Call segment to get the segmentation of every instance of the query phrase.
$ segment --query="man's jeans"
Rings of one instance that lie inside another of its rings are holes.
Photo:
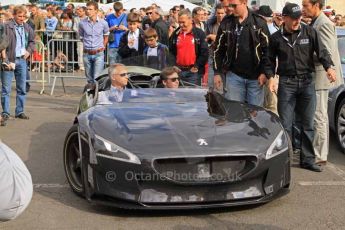
[[[226,77],[226,87],[227,93],[226,91],[225,97],[230,100],[238,101],[242,102],[246,102],[253,105],[261,106],[263,105],[264,95],[263,87],[259,86],[258,80],[250,80],[241,77],[232,72],[227,72]]]
[[[84,53],[83,58],[84,63],[85,73],[87,80],[88,83],[93,83],[95,82],[95,78],[101,73],[104,68],[104,52],[99,52],[98,54],[92,55]]]
[[[108,57],[109,65],[116,63],[120,63],[121,61],[121,57],[118,53],[119,48],[118,50],[118,48],[109,48],[108,51]]]
[[[180,76],[181,76],[181,80],[192,84],[194,85],[201,86],[201,78],[202,78],[200,74],[196,73],[194,73],[190,71],[186,70],[188,71],[181,71]],[[186,86],[190,86],[192,85],[186,84]]]
[[[302,127],[301,132],[301,150],[300,165],[307,165],[314,164],[315,160],[315,155],[313,147],[314,129],[314,117],[316,106],[316,98],[315,85],[311,76],[306,75],[300,78],[281,76],[279,81],[278,96],[278,112],[284,128],[286,129],[291,139],[292,135],[292,129],[295,112],[297,113],[301,120]]]
[[[2,89],[1,98],[1,103],[3,111],[3,115],[4,114],[10,115],[10,97],[12,82],[13,77],[15,77],[16,83],[16,103],[15,116],[17,116],[24,112],[24,107],[26,96],[26,83],[27,67],[27,63],[25,59],[21,58],[17,58],[15,61],[15,70],[13,71],[2,71],[1,74]]]

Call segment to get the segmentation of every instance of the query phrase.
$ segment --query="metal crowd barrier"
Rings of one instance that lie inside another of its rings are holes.
[[[51,90],[50,95],[53,95],[55,89],[56,83],[57,78],[60,78],[64,92],[66,94],[65,79],[84,79],[86,80],[83,62],[83,43],[77,38],[78,34],[74,31],[62,31],[56,30],[54,31],[35,31],[36,35],[36,40],[42,40],[38,43],[45,45],[43,49],[44,55],[43,53],[42,66],[47,70],[48,78],[48,83],[51,84]],[[109,47],[105,51],[105,68],[108,64],[108,53]],[[44,70],[43,75],[44,77]]]
[[[40,83],[42,84],[40,92],[40,94],[44,94],[46,80],[45,79],[45,47],[42,41],[36,41],[35,43],[36,47],[35,51],[31,54],[28,60],[28,72],[30,75],[30,80],[27,80],[27,82],[35,82]]]
[[[64,79],[68,78],[71,79],[85,79],[84,71],[77,71],[81,68],[83,68],[82,56],[82,42],[74,36],[76,36],[74,31],[55,31],[53,36],[47,38],[47,63],[49,83],[51,82],[51,78],[53,79],[52,84],[50,95],[53,95],[56,83],[56,79],[60,77],[64,93],[66,93],[66,91]]]

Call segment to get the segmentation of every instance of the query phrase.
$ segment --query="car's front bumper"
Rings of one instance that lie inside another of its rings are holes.
[[[174,181],[151,177],[155,172],[152,168],[152,164],[144,161],[141,165],[137,165],[101,158],[97,158],[98,164],[88,175],[93,175],[93,186],[90,187],[92,196],[88,197],[91,202],[124,208],[137,209],[185,209],[208,208],[222,207],[255,204],[267,202],[279,196],[287,193],[290,182],[290,157],[289,150],[277,156],[268,160],[258,158],[258,163],[254,169],[246,175],[239,179],[234,178],[234,181],[223,183],[212,182],[208,183],[181,183]]]

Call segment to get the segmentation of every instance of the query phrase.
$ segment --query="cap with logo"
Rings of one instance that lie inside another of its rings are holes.
[[[282,14],[283,16],[287,16],[292,18],[295,19],[296,19],[301,17],[302,15],[302,11],[299,5],[292,3],[288,3],[288,5],[287,3],[283,9]]]

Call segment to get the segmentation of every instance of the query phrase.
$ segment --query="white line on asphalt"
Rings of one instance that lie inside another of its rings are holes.
[[[345,171],[344,171],[335,165],[336,164],[330,163],[328,162],[326,166],[326,168],[327,168],[334,173],[340,177],[345,181]]]
[[[33,185],[34,189],[47,188],[65,188],[70,186],[67,184],[35,184]]]
[[[299,185],[304,186],[345,186],[345,181],[302,181],[298,182]]]
[[[24,106],[27,108],[42,109],[73,109],[77,107],[78,106],[60,106],[62,107],[56,106]]]

